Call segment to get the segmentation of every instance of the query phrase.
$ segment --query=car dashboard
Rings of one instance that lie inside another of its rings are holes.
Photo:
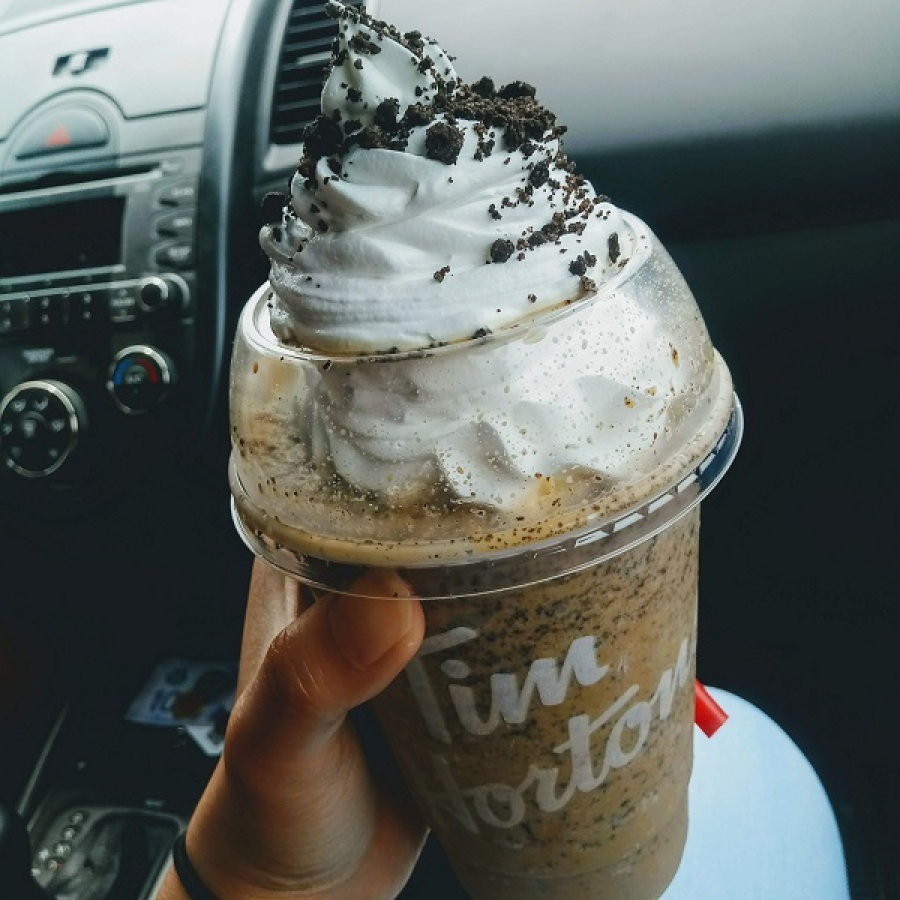
[[[108,875],[128,896],[149,897],[170,836],[188,817],[214,761],[183,728],[151,728],[128,719],[126,712],[161,659],[230,666],[237,658],[251,558],[232,526],[227,483],[229,354],[238,313],[268,272],[257,238],[266,194],[286,191],[318,99],[335,26],[313,0],[9,0],[0,3],[0,737],[3,749],[0,798],[29,824],[34,848],[44,847],[75,811],[94,818],[121,847],[140,846],[139,862]],[[380,0],[367,8],[401,27],[431,33],[455,56],[464,79],[528,80],[568,129],[565,147],[597,190],[648,222],[682,268],[732,375],[746,414],[746,436],[733,470],[704,507],[698,673],[703,680],[747,697],[783,725],[817,768],[838,814],[854,900],[900,897],[896,854],[900,784],[890,724],[898,675],[897,562],[889,514],[900,505],[893,458],[900,294],[900,9],[884,0],[863,0],[851,15],[839,3],[791,0],[777,5],[649,2],[616,7],[581,2],[416,4],[410,0]],[[403,897],[438,895],[422,874]],[[34,863],[50,885],[52,852]]]

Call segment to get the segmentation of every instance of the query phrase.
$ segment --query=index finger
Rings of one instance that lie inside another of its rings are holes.
[[[244,622],[237,690],[239,695],[252,680],[261,665],[269,646],[278,634],[300,615],[305,607],[299,583],[288,577],[260,558],[255,558],[252,570]]]

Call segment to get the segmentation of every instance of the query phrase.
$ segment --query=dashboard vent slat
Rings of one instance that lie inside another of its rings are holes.
[[[315,117],[318,112],[321,92],[333,42],[337,35],[337,23],[325,14],[323,0],[294,0],[282,38],[271,108],[269,136],[271,144],[286,145],[301,143],[304,129]],[[364,0],[349,0],[348,5],[364,7]]]

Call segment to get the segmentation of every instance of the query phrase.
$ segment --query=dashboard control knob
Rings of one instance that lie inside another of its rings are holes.
[[[180,309],[187,295],[187,285],[179,276],[166,274],[158,276],[149,276],[142,279],[138,287],[138,302],[143,312],[176,311]]]
[[[73,452],[87,426],[87,415],[84,401],[75,389],[61,382],[48,379],[23,382],[18,385],[0,401],[0,462],[13,472],[27,478],[38,478],[50,475],[60,468]]]
[[[118,352],[110,365],[107,388],[113,400],[120,411],[130,415],[138,415],[148,412],[163,402],[176,382],[175,368],[171,360],[164,352],[146,345],[133,345],[125,348]]]

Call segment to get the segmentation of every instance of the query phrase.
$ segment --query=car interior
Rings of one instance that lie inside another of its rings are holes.
[[[189,817],[219,753],[231,701],[252,558],[233,527],[227,478],[229,354],[238,313],[269,270],[257,240],[266,194],[285,191],[300,155],[304,127],[313,119],[336,26],[318,0],[0,0],[0,883],[2,895],[66,900],[142,900],[153,896],[174,839]],[[853,900],[900,899],[900,775],[896,746],[900,571],[892,518],[900,503],[895,475],[900,276],[900,6],[887,0],[806,0],[608,4],[460,0],[453,4],[379,0],[366,9],[400,27],[433,35],[453,56],[464,79],[526,80],[567,127],[566,149],[597,190],[648,222],[684,272],[736,384],[747,426],[732,470],[703,506],[697,677],[748,699],[782,726],[814,766],[832,803],[841,832]],[[462,897],[437,848],[430,843],[403,897]]]

